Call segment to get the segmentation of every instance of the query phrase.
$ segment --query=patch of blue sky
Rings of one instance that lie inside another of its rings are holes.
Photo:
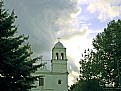
[[[104,30],[104,28],[106,28],[108,23],[111,21],[111,19],[107,19],[106,21],[102,21],[99,19],[98,18],[98,17],[100,13],[98,11],[93,13],[90,13],[87,9],[88,5],[84,4],[85,5],[81,5],[81,10],[82,8],[80,15],[78,15],[79,24],[79,28],[84,27],[82,26],[87,26],[89,29],[90,30],[92,31],[90,32],[88,38],[94,38],[96,35]],[[121,16],[117,17],[116,17],[112,19],[113,20],[121,19]]]
[[[96,30],[97,29],[101,29],[99,28],[105,27],[105,23],[108,23],[105,21],[106,22],[101,22],[98,18],[99,12],[91,13],[87,10],[87,5],[82,5],[81,7],[82,9],[81,14],[78,16],[79,22],[80,27],[84,26],[88,26],[88,28],[92,30],[92,29]]]
[[[107,24],[111,21],[99,22],[97,22],[97,20],[93,20],[92,25],[96,25],[94,26],[96,27],[90,26],[91,31],[88,36],[87,38],[91,39],[95,38],[97,34],[102,32],[104,29],[105,28],[107,28]],[[116,20],[121,19],[121,18],[117,17],[112,20]],[[97,25],[98,25],[98,26],[97,27]],[[100,26],[99,27],[99,25],[100,25]]]
[[[89,40],[91,37],[91,39],[95,37],[98,33],[102,31],[102,29],[106,27],[106,25],[107,21],[103,22],[102,22],[98,19],[99,13],[100,12],[91,13],[87,10],[87,6],[89,5],[84,4],[86,5],[81,5],[81,10],[82,8],[81,13],[82,14],[78,15],[79,24],[79,28],[86,26],[89,28],[90,32],[88,36]]]

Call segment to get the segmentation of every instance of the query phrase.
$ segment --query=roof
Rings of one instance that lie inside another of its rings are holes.
[[[65,48],[61,42],[57,42],[54,47],[55,48]]]

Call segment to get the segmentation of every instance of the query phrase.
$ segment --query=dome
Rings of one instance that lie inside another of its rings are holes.
[[[65,48],[61,42],[57,42],[54,47],[55,48]]]

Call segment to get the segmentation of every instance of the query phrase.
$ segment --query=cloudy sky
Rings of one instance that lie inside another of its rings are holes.
[[[15,10],[15,13],[17,16],[16,24],[19,25],[18,29],[18,33],[21,34],[29,35],[29,42],[31,43],[33,52],[34,52],[34,55],[38,56],[43,55],[43,59],[50,60],[51,58],[51,50],[57,41],[58,36],[62,39],[60,40],[67,49],[68,63],[68,68],[70,73],[69,78],[69,85],[71,85],[75,80],[78,76],[77,74],[79,70],[79,62],[82,54],[84,50],[88,48],[92,48],[92,47],[91,43],[93,38],[95,38],[96,34],[102,31],[106,27],[108,22],[115,19],[115,20],[120,19],[121,19],[121,0],[4,0],[6,10],[7,9],[9,9],[9,11]]]

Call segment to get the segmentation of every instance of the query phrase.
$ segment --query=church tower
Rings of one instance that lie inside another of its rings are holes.
[[[66,49],[61,42],[58,41],[55,45],[53,49],[52,50],[52,62],[51,60],[52,64],[52,72],[65,73],[67,73],[67,62],[66,53]]]
[[[39,76],[38,80],[36,81],[34,85],[37,87],[35,88],[33,88],[29,91],[68,91],[68,77],[67,64],[66,49],[60,41],[58,41],[54,46],[52,50],[51,68],[52,69],[46,69],[47,67],[46,68],[46,63],[41,62],[43,65],[43,67],[39,68],[34,75]]]
[[[55,85],[55,91],[68,91],[68,77],[67,64],[66,49],[60,41],[58,41],[54,46],[52,50],[52,54],[51,67],[51,71],[54,78],[55,82],[57,82]]]

